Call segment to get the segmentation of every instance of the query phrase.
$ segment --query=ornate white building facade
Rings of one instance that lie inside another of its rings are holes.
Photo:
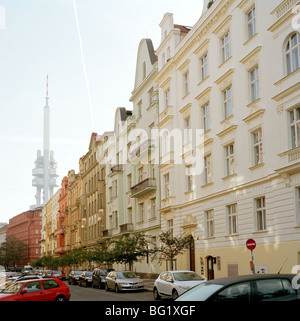
[[[161,224],[163,230],[172,230],[175,235],[191,235],[190,251],[177,260],[177,269],[193,269],[209,278],[249,273],[251,256],[245,245],[247,239],[252,238],[258,243],[253,255],[257,271],[277,273],[282,264],[286,261],[282,271],[290,273],[293,266],[300,263],[300,129],[300,85],[299,81],[300,41],[299,30],[294,29],[292,20],[295,16],[295,7],[300,1],[215,0],[208,8],[209,1],[204,1],[204,10],[199,20],[191,29],[174,24],[172,14],[165,14],[160,24],[162,37],[161,43],[156,52],[158,59],[158,72],[156,79],[159,89],[159,129],[170,134],[163,138],[160,159],[161,193]],[[179,129],[183,134],[180,142],[174,132]],[[181,151],[182,165],[178,163],[177,150]],[[202,168],[201,174],[195,172],[196,163]]]

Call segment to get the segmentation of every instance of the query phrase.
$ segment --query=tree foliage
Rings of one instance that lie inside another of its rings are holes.
[[[28,247],[25,243],[19,240],[19,239],[12,235],[7,237],[6,241],[1,244],[0,249],[0,264],[6,267],[10,266],[16,266],[16,263],[21,260],[26,259],[27,255],[26,251]]]
[[[185,236],[177,237],[173,235],[174,234],[169,231],[165,231],[167,232],[161,232],[159,237],[160,241],[160,245],[155,247],[152,251],[153,255],[153,258],[157,258],[161,264],[162,261],[169,261],[173,262],[174,259],[180,254],[181,254],[187,249],[190,242],[190,236]]]

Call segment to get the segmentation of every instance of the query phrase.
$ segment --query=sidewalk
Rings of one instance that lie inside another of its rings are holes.
[[[145,291],[149,291],[151,292],[153,291],[153,287],[155,280],[153,279],[143,279],[144,283],[144,289]]]

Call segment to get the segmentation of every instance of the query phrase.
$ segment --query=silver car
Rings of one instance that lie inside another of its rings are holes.
[[[116,291],[114,292],[119,292],[125,290],[144,290],[144,285],[143,280],[140,279],[134,272],[128,271],[111,271],[106,277],[106,283],[105,287],[108,292],[111,289]]]

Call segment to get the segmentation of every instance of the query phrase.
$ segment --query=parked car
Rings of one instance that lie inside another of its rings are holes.
[[[56,279],[37,279],[35,280],[14,282],[0,292],[0,301],[65,301],[70,299],[70,294],[68,286],[60,280]]]
[[[61,280],[65,280],[66,278],[65,273],[64,273],[61,271],[52,271],[51,274],[50,278],[51,277],[52,278],[57,278]]]
[[[114,290],[118,292],[125,290],[143,290],[144,288],[144,284],[142,280],[133,272],[129,271],[111,271],[106,277],[106,290],[109,291],[110,289]]]
[[[48,278],[51,276],[52,270],[43,270],[41,274],[43,277]]]
[[[153,289],[153,295],[156,300],[160,299],[162,295],[171,296],[174,300],[180,295],[189,289],[208,280],[203,278],[196,273],[192,271],[179,270],[177,271],[166,271],[160,274],[158,278],[155,281]]]
[[[300,291],[294,288],[292,282],[293,278],[297,275],[285,274],[257,274],[255,275],[250,275],[222,278],[208,281],[197,286],[184,293],[175,300],[178,301],[221,301],[225,302],[229,301],[238,302],[278,301],[285,301],[300,300]]]
[[[30,274],[34,273],[34,271],[32,267],[28,265],[24,266],[24,267],[22,271],[23,274]]]
[[[73,270],[68,276],[68,283],[70,284],[74,284],[72,285],[78,284],[79,280],[79,278],[81,274],[84,271],[80,270]]]
[[[85,286],[85,287],[93,285],[92,284],[92,278],[93,272],[91,271],[84,271],[80,274],[78,282],[79,286]]]
[[[105,288],[106,276],[107,276],[109,272],[114,271],[114,269],[106,268],[95,268],[93,272],[92,279],[92,287]]]

